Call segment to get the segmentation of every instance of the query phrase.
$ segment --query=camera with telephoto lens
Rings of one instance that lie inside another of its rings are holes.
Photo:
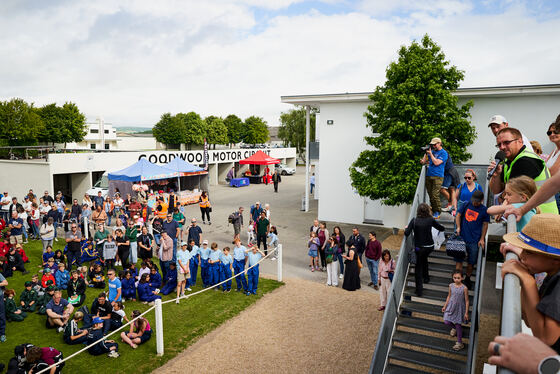
[[[433,147],[431,146],[433,145],[428,144],[428,145],[421,147],[421,150],[425,152],[426,152]]]

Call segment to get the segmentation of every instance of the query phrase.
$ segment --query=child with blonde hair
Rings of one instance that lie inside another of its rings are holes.
[[[504,213],[507,205],[512,205],[517,208],[522,206],[537,192],[537,187],[534,180],[526,176],[520,176],[509,180],[505,187],[503,194],[504,201],[502,205],[496,205],[488,208],[487,213],[491,215],[500,215]],[[534,215],[541,212],[537,208],[530,211],[523,215],[519,222],[517,222],[517,231],[521,231]]]

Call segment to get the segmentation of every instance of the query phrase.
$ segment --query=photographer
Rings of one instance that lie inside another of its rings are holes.
[[[432,139],[429,145],[422,148],[426,152],[424,156],[421,160],[421,164],[428,164],[428,167],[426,175],[426,188],[429,196],[434,218],[439,219],[441,212],[440,190],[443,182],[445,165],[448,158],[448,153],[443,148],[441,139],[436,137]]]

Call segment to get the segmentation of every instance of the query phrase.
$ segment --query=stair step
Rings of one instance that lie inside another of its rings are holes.
[[[436,356],[431,354],[393,346],[389,353],[389,358],[397,360],[430,367],[436,369],[448,371],[455,373],[464,373],[466,369],[466,363],[451,358]]]
[[[447,264],[432,262],[429,261],[429,271],[437,271],[447,273],[449,273],[449,277],[451,280],[451,274],[455,271],[455,267],[454,262],[452,265],[451,263]],[[473,272],[472,276],[476,278],[476,269],[474,269]],[[415,267],[411,266],[411,269]]]
[[[398,342],[445,352],[459,355],[466,356],[468,348],[467,344],[465,343],[465,348],[460,351],[455,351],[451,348],[455,343],[454,341],[431,336],[423,335],[416,333],[404,331],[396,331],[393,337],[393,340]]]
[[[428,285],[438,286],[447,288],[452,282],[450,277],[443,277],[430,275],[430,282]],[[407,281],[410,282],[414,283],[415,279],[414,274],[409,274],[407,277]],[[469,293],[472,295],[474,291],[470,290]],[[473,284],[475,283],[474,281],[474,277],[471,277],[471,280],[473,280]]]
[[[431,320],[423,318],[407,316],[403,315],[399,315],[397,319],[397,325],[410,328],[419,329],[436,333],[440,333],[445,335],[449,335],[449,328],[440,321]],[[470,327],[463,324],[463,336],[468,338],[470,331]]]
[[[401,306],[401,310],[406,310],[412,312],[420,313],[437,316],[443,316],[442,310],[442,305],[435,305],[414,301],[403,300]]]
[[[430,289],[423,287],[422,298],[445,302],[449,291],[442,291],[438,290]],[[404,293],[405,296],[409,296],[416,297],[415,292],[415,287],[411,286],[406,286]],[[473,297],[469,294],[469,300],[471,306],[473,302]],[[431,281],[430,279],[430,284],[432,284]]]
[[[384,374],[429,374],[428,372],[420,371],[420,370],[407,367],[390,363],[389,363],[386,368],[384,372]]]

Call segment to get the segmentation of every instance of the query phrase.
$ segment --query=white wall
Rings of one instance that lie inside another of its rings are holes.
[[[43,161],[26,161],[20,160],[16,161],[2,160],[0,168],[4,177],[0,182],[0,189],[8,191],[11,196],[16,196],[20,201],[31,188],[37,196],[42,196],[45,190],[49,191],[52,196],[53,192],[53,179],[51,174],[49,165]]]
[[[129,150],[133,151],[138,150],[153,150],[157,149],[156,143],[156,139],[153,137],[143,137],[125,136],[121,136],[117,141],[116,149],[121,150]]]

